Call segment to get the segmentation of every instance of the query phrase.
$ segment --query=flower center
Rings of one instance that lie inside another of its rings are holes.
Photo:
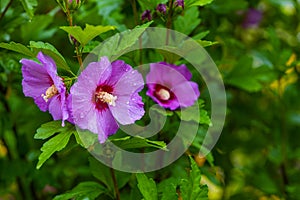
[[[171,96],[169,91],[163,88],[162,88],[160,89],[155,93],[159,96],[159,98],[162,100],[169,100]]]
[[[57,94],[58,94],[58,91],[54,84],[52,85],[46,90],[45,94],[40,95],[42,96],[42,98],[46,101],[44,102],[48,102],[48,100]]]
[[[95,96],[96,98],[96,102],[99,102],[100,101],[104,103],[108,103],[110,105],[115,106],[115,102],[117,98],[117,96],[113,96],[113,95],[107,92],[102,91],[100,92],[96,92]]]

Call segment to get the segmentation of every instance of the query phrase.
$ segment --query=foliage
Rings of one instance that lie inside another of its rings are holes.
[[[0,199],[118,199],[131,200],[135,199],[154,200],[251,199],[299,199],[300,183],[299,159],[300,155],[298,128],[300,124],[299,89],[300,60],[299,41],[300,1],[286,0],[281,1],[269,0],[257,0],[253,1],[239,0],[184,0],[184,7],[177,6],[174,0],[106,0],[74,1],[70,5],[68,0],[50,1],[46,3],[41,0],[0,0],[0,117]],[[62,128],[60,120],[54,121],[48,113],[41,112],[30,98],[24,97],[22,90],[22,73],[20,59],[24,58],[35,60],[40,50],[54,60],[68,90],[76,80],[78,70],[82,69],[82,61],[90,54],[109,57],[111,61],[121,59],[134,67],[145,63],[168,61],[178,65],[186,64],[193,76],[192,80],[198,84],[201,95],[195,105],[174,111],[152,106],[156,104],[146,95],[146,88],[141,93],[147,114],[137,124],[144,127],[155,119],[165,119],[165,124],[156,123],[155,127],[161,128],[158,135],[147,138],[132,134],[128,135],[121,129],[114,135],[110,137],[110,141],[122,149],[136,153],[145,153],[157,150],[170,151],[168,144],[172,140],[181,121],[198,126],[197,135],[184,154],[169,166],[156,171],[144,173],[128,173],[114,170],[92,157],[89,153],[98,137],[88,131],[80,133],[73,124],[68,122]],[[227,95],[227,117],[221,136],[213,150],[205,155],[199,154],[200,149],[208,150],[202,145],[205,140],[214,140],[213,135],[207,135],[207,130],[215,125],[210,117],[212,108],[207,84],[198,73],[187,61],[172,53],[161,50],[148,49],[144,51],[127,52],[134,44],[138,43],[147,27],[166,27],[188,35],[205,48],[218,67],[224,81]],[[148,9],[152,17],[151,21],[141,21],[141,14]],[[259,11],[263,17],[251,21],[249,16],[253,10]],[[159,3],[166,4],[166,13],[160,13],[155,9]],[[193,111],[199,107],[199,113]]]

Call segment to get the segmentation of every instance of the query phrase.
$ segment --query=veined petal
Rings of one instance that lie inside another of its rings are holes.
[[[56,75],[57,77],[57,67],[53,59],[50,57],[46,55],[45,55],[41,52],[39,52],[37,56],[37,57],[41,63],[45,68],[50,76],[52,77],[52,75]]]
[[[53,83],[50,76],[48,74],[46,70],[39,64],[33,61],[25,59],[22,59],[21,62],[23,64],[22,69],[23,78],[22,83],[23,92],[25,96],[34,98],[34,100],[37,105],[41,110],[45,112],[48,108],[48,103],[43,99],[41,95],[45,93],[46,91]]]
[[[119,127],[110,110],[108,109],[107,109],[100,112],[98,111],[96,112],[97,116],[97,130],[99,131],[95,132],[98,134],[98,139],[100,143],[104,143],[107,140],[108,136],[112,135],[112,134],[116,133]]]
[[[143,79],[141,75],[138,71],[134,70],[130,70],[124,74],[119,80],[115,86],[114,90],[114,94],[117,98],[115,102],[115,106],[109,106],[112,113],[118,122],[124,125],[133,123],[137,120],[141,118],[144,114],[143,104],[140,97],[139,98],[138,92],[142,90],[144,83]]]
[[[125,73],[124,73],[122,77],[120,77],[119,81],[115,84],[113,94],[118,97],[121,96],[127,96],[129,101],[130,99],[130,97],[135,93],[141,91],[144,85],[144,83],[142,75],[136,70],[135,70],[132,69]]]
[[[56,95],[52,97],[49,101],[49,111],[51,115],[52,115],[54,120],[58,120],[63,118],[62,113],[61,102],[59,96],[60,95]]]
[[[109,79],[107,83],[110,85],[115,85],[124,74],[133,69],[132,68],[132,67],[124,62],[125,61],[120,60],[116,60],[111,64],[112,66],[112,75]]]
[[[179,65],[178,66],[173,64],[171,64],[164,62],[159,62],[159,64],[162,64],[172,68],[181,73],[186,79],[186,80],[190,80],[192,77],[192,75],[188,68],[187,68],[185,64]]]
[[[174,93],[174,94],[180,106],[185,107],[192,106],[198,98],[200,94],[197,84],[193,82],[189,82],[187,81],[175,86],[170,90]]]
[[[119,96],[116,102],[116,106],[110,106],[110,109],[113,115],[117,121],[123,125],[131,124],[133,123],[137,120],[141,119],[145,112],[143,106],[144,105],[141,98],[138,94],[138,92],[135,92],[129,99],[128,96]]]
[[[172,67],[164,64],[155,63],[151,63],[153,64],[150,64],[150,72],[147,74],[146,79],[147,84],[149,84],[153,83],[162,85],[168,88],[170,88],[174,85],[180,84],[181,83],[185,81],[187,81],[186,77],[183,75],[178,71]]]

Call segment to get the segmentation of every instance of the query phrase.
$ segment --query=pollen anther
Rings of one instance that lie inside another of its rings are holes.
[[[52,85],[46,90],[45,94],[43,94],[41,95],[45,101],[45,102],[49,102],[47,101],[55,95],[58,94],[58,91],[54,84]]]
[[[165,89],[161,88],[157,93],[157,95],[161,98],[159,99],[165,100],[169,100],[171,96],[169,91]]]
[[[105,103],[109,103],[107,104],[114,106],[116,105],[115,102],[117,100],[117,96],[115,96],[109,93],[105,92],[98,92],[100,93],[96,93],[96,98],[97,98],[101,101]]]

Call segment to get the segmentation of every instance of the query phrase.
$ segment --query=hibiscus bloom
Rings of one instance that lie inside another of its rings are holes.
[[[102,57],[100,61],[90,63],[82,72],[78,78],[77,82],[71,87],[71,94],[72,114],[74,122],[80,129],[87,129],[94,133],[98,134],[99,143],[104,143],[109,135],[115,134],[119,127],[117,122],[124,125],[131,124],[142,117],[144,113],[142,98],[137,94],[143,87],[144,83],[141,75],[138,71],[133,70],[131,66],[120,60],[110,63],[107,57]]]
[[[192,106],[198,98],[200,94],[197,83],[190,81],[192,75],[191,73],[184,64],[179,66],[162,62],[158,63],[154,63],[150,64],[150,71],[146,77],[146,81],[148,88],[147,95],[149,96],[162,107],[169,108],[170,110],[174,110],[180,107],[185,107]]]
[[[66,99],[66,88],[62,80],[62,78],[57,75],[57,68],[55,62],[49,57],[45,55],[40,51],[37,56],[40,63],[30,60],[26,59],[22,59],[20,62],[22,63],[22,67],[23,81],[22,79],[23,93],[28,97],[32,97],[37,106],[44,112],[48,110],[52,115],[54,120],[58,120],[62,119],[62,124],[64,127],[64,121],[68,119],[69,116],[67,108]]]

